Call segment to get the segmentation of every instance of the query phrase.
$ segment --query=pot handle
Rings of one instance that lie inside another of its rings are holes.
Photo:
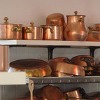
[[[13,32],[17,32],[21,31],[21,30],[20,26],[16,26],[18,25],[14,26],[12,30]]]

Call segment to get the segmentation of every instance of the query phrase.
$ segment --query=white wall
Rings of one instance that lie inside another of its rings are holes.
[[[9,22],[12,23],[21,23],[25,25],[27,25],[31,22],[29,21],[34,21],[35,25],[45,24],[45,20],[46,16],[52,13],[58,12],[64,14],[66,19],[66,15],[70,15],[75,13],[72,13],[76,10],[81,14],[86,15],[85,21],[87,24],[88,25],[95,23],[99,23],[99,16],[100,16],[99,12],[99,8],[100,0],[4,0],[0,1],[0,22],[3,23],[3,19],[6,15],[9,19]]]

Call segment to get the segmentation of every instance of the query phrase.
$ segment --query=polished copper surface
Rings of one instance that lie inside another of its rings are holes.
[[[23,27],[23,39],[28,40],[43,40],[43,28],[36,26],[33,25],[33,23],[29,23],[32,25],[28,27]]]
[[[74,41],[82,41],[86,40],[86,39],[88,35],[86,28],[85,29],[84,18],[86,16],[82,15],[77,15],[77,12],[75,12],[75,15],[70,15],[66,16],[67,18],[67,23],[66,28],[64,34],[64,36],[65,40]]]
[[[88,29],[89,29],[88,34],[87,41],[92,41],[97,42],[95,41],[99,42],[100,40],[100,24],[96,24],[93,26],[89,26]]]
[[[18,40],[22,39],[22,24],[9,24],[7,20],[9,19],[6,17],[3,19],[5,20],[4,24],[0,24],[0,39],[12,39],[15,40],[13,39]]]
[[[60,13],[55,13],[48,15],[46,18],[46,25],[54,25],[63,26],[65,23],[64,15]]]
[[[63,40],[62,26],[52,25],[41,25],[41,26],[43,29],[43,39],[46,40]]]

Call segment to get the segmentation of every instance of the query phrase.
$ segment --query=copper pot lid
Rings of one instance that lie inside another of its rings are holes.
[[[74,14],[76,15],[66,15],[66,17],[76,17],[74,16],[79,17],[85,17],[85,15],[78,15],[78,11],[75,11]]]

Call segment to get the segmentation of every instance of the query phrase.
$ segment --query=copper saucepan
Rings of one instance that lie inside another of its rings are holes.
[[[34,26],[34,23],[31,22],[30,24],[32,25],[28,27],[23,27],[23,39],[28,40],[42,40],[43,38],[43,29],[42,28],[38,26]]]
[[[46,40],[63,40],[63,37],[62,26],[54,25],[41,25],[41,26],[43,29],[43,39]]]
[[[2,24],[0,24],[0,39],[14,39],[18,40],[22,39],[22,24],[12,24],[8,23],[8,18],[6,17],[4,18],[5,22]]]

